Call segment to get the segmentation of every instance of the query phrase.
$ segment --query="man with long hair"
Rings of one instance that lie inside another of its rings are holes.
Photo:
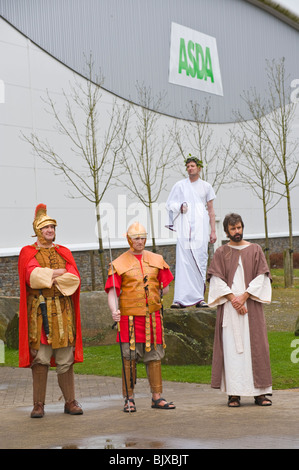
[[[212,388],[219,388],[228,395],[228,407],[240,407],[241,396],[253,396],[256,404],[262,406],[269,406],[273,402],[266,396],[272,394],[272,383],[268,342],[265,318],[263,311],[263,303],[271,303],[271,280],[270,271],[263,252],[258,244],[249,242],[243,239],[244,224],[240,215],[233,213],[226,215],[223,224],[224,230],[230,241],[216,250],[208,270],[207,277],[210,283],[208,304],[212,307],[217,306],[217,312],[212,367],[212,375],[211,384]]]

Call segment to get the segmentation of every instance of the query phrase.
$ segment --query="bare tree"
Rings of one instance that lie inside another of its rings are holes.
[[[162,191],[166,186],[166,171],[173,166],[176,157],[172,152],[172,145],[169,135],[166,136],[160,122],[162,116],[158,113],[165,96],[153,97],[150,89],[137,84],[137,88],[140,106],[131,105],[131,116],[134,122],[134,137],[126,135],[126,147],[123,147],[123,156],[122,163],[128,177],[128,182],[122,177],[121,184],[129,190],[132,195],[136,196],[149,211],[153,247],[153,251],[156,252],[156,244],[155,229],[153,215],[153,204],[157,202]]]
[[[268,168],[272,161],[272,157],[268,147],[265,143],[262,136],[261,125],[262,115],[256,115],[256,119],[246,121],[240,113],[237,113],[238,122],[237,127],[232,133],[232,139],[236,145],[235,153],[230,153],[230,156],[233,160],[234,171],[231,176],[231,180],[241,185],[249,188],[262,202],[265,234],[265,242],[264,251],[269,267],[270,265],[269,237],[268,224],[268,212],[276,206],[283,196],[275,191],[275,182],[273,174],[275,171],[273,167],[271,174]]]
[[[202,174],[202,178],[210,183],[213,187],[216,193],[217,193],[222,185],[227,181],[227,177],[230,171],[233,162],[227,158],[230,150],[231,142],[231,137],[229,137],[229,142],[225,145],[221,143],[216,145],[213,136],[213,130],[209,121],[209,115],[210,109],[209,100],[205,100],[203,105],[196,102],[190,101],[190,108],[192,120],[186,122],[184,126],[180,129],[176,123],[173,134],[173,138],[184,161],[189,153],[201,160],[203,164]]]
[[[120,105],[114,100],[110,112],[100,116],[101,96],[102,98],[101,88],[103,84],[103,76],[96,76],[95,81],[98,85],[93,83],[94,66],[91,56],[87,62],[88,79],[82,84],[77,79],[68,96],[62,89],[65,102],[65,116],[61,117],[56,104],[48,91],[45,103],[48,111],[54,119],[56,131],[66,138],[70,146],[70,154],[69,158],[55,150],[52,144],[40,138],[37,134],[33,133],[29,136],[23,136],[28,143],[32,146],[34,151],[41,159],[54,168],[56,174],[63,175],[67,182],[74,188],[77,195],[86,199],[95,206],[98,235],[99,251],[103,283],[105,283],[106,277],[100,214],[100,204],[105,193],[110,184],[113,175],[118,162],[118,155],[124,143],[128,119],[128,108],[124,105]]]
[[[297,184],[296,179],[299,167],[298,153],[298,140],[293,139],[291,133],[295,110],[295,104],[290,101],[288,92],[289,88],[288,77],[286,77],[285,64],[284,58],[278,61],[267,61],[268,95],[263,104],[256,93],[247,93],[245,99],[250,109],[253,119],[258,119],[263,114],[260,127],[261,137],[269,149],[271,157],[270,161],[263,157],[263,161],[267,169],[276,183],[281,187],[280,195],[285,197],[287,206],[289,237],[289,246],[285,253],[286,258],[285,271],[285,287],[293,286],[293,239],[291,197],[291,190]]]

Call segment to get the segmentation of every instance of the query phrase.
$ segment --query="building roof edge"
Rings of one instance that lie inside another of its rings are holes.
[[[249,3],[264,10],[287,24],[297,30],[299,30],[299,16],[292,12],[288,9],[271,0],[245,0]]]

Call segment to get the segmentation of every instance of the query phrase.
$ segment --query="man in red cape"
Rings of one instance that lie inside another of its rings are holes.
[[[30,417],[43,417],[48,369],[50,365],[56,367],[58,382],[65,399],[65,412],[71,414],[83,414],[82,409],[76,401],[74,395],[74,381],[73,362],[83,362],[83,351],[80,316],[80,275],[73,257],[69,249],[63,246],[54,244],[56,221],[47,215],[47,210],[45,204],[39,204],[36,209],[33,226],[37,239],[36,243],[23,247],[20,253],[18,267],[19,273],[20,289],[19,330],[19,367],[31,367],[33,379],[33,395],[34,407]],[[42,318],[41,304],[44,300],[47,309],[46,320]]]

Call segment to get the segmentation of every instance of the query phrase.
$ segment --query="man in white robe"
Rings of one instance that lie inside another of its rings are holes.
[[[177,232],[176,258],[175,281],[174,297],[172,308],[179,308],[194,305],[198,307],[208,307],[204,301],[204,297],[208,256],[208,242],[215,243],[216,239],[215,224],[215,214],[212,201],[216,198],[215,193],[211,185],[199,178],[202,165],[201,161],[194,157],[191,157],[186,160],[186,169],[188,173],[188,178],[177,182],[173,187],[171,191],[166,204],[166,208],[169,214],[169,223],[168,228]],[[209,222],[211,227],[211,232],[209,235]]]
[[[210,282],[208,305],[212,307],[217,306],[217,315],[213,358],[212,387],[219,388],[228,394],[228,406],[240,406],[240,396],[254,396],[256,404],[263,406],[271,405],[271,401],[265,396],[272,394],[269,352],[262,303],[271,303],[271,286],[269,270],[263,253],[259,246],[243,240],[243,222],[240,216],[236,214],[229,214],[224,220],[224,229],[230,239],[229,243],[216,251],[208,271],[208,278]]]

